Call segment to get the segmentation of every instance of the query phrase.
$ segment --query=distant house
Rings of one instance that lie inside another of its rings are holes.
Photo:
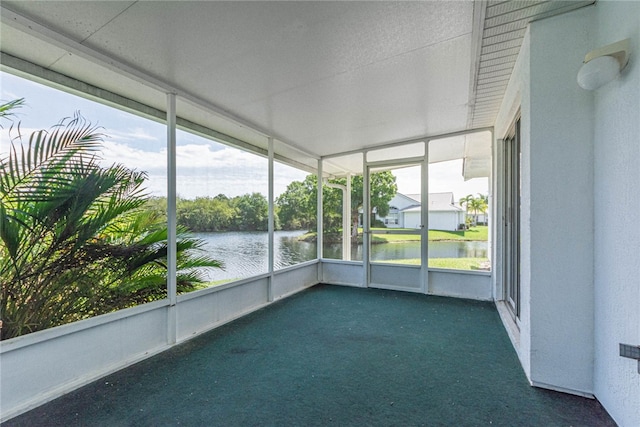
[[[428,217],[429,225],[429,229],[456,231],[460,225],[465,223],[466,215],[466,211],[455,204],[453,192],[446,192],[444,193],[429,193],[429,212]],[[419,194],[406,194],[397,193],[389,204],[390,208],[387,216],[383,218],[376,215],[376,219],[380,220],[389,228],[419,228],[422,223],[421,218],[421,206]]]

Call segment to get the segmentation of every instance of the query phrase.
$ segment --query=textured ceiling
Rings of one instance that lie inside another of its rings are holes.
[[[154,78],[235,118],[316,155],[321,155],[434,133],[463,129],[467,120],[471,66],[470,54],[473,8],[473,2],[77,2],[5,2],[3,6],[28,20],[65,37],[74,43]],[[3,51],[100,87],[119,92],[119,87],[127,87],[126,97],[138,98],[138,92],[133,85],[114,84],[111,76],[85,64],[81,56],[59,44],[53,50],[41,49],[37,40],[26,46],[27,36],[2,38]],[[28,25],[17,29],[34,36]],[[158,102],[141,93],[145,102]]]
[[[266,144],[266,135],[275,137],[279,151],[299,149],[315,156],[351,151],[391,142],[493,125],[528,22],[589,4],[593,1],[547,1],[339,2],[281,2],[29,1],[2,1],[1,48],[2,52],[156,108],[164,109],[165,91],[178,93],[178,115],[263,148]]]

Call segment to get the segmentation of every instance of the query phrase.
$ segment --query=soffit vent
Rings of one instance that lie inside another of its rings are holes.
[[[482,33],[482,39],[477,66],[468,120],[468,128],[476,128],[493,126],[522,43],[526,30],[527,25],[531,22],[574,10],[595,3],[595,0],[579,1],[508,1],[488,0],[486,4]]]

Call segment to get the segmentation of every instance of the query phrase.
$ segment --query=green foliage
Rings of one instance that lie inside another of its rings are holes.
[[[231,206],[235,208],[237,213],[234,219],[234,229],[241,231],[266,231],[268,228],[268,202],[262,194],[255,192],[251,194],[247,194],[233,198],[230,202]]]
[[[236,210],[229,204],[228,200],[221,200],[221,198],[209,198],[201,197],[194,200],[189,200],[181,199],[177,201],[177,223],[193,231],[217,231],[228,230],[235,221],[236,214]]]
[[[10,145],[8,155],[0,160],[0,265],[2,340],[142,303],[166,297],[167,265],[167,227],[162,214],[144,209],[149,202],[144,193],[145,174],[119,165],[100,167],[96,154],[103,140],[97,128],[77,115],[70,119],[65,119],[48,131],[43,130],[33,133],[26,142],[19,132]],[[177,248],[178,256],[178,289],[182,292],[190,290],[203,280],[202,267],[221,267],[220,263],[196,252],[204,242],[191,238],[180,228]],[[18,103],[0,105],[0,117],[7,119]]]
[[[212,197],[199,197],[195,199],[177,199],[176,207],[177,224],[193,232],[242,231],[266,231],[268,227],[268,201],[261,193],[252,193],[230,198],[222,194]],[[166,216],[167,204],[166,198],[156,197],[148,200],[146,205],[147,209]],[[275,220],[275,227],[279,228],[278,216]]]
[[[378,216],[383,218],[387,216],[389,212],[389,203],[397,192],[396,178],[391,171],[383,171],[370,174],[371,181],[370,186],[370,203],[372,212],[375,210]],[[363,176],[353,176],[352,185],[352,201],[355,200],[359,202],[353,204],[358,206],[352,206],[352,217],[363,205]]]
[[[310,230],[316,226],[315,206],[318,204],[316,198],[317,192],[316,180],[314,175],[308,175],[303,182],[298,181],[294,181],[289,184],[284,192],[276,200],[277,212],[279,220],[283,229],[289,230],[306,229]]]
[[[472,214],[471,222],[468,217],[466,221],[467,225],[477,225],[478,214],[485,213],[487,212],[489,200],[488,199],[488,195],[484,195],[479,193],[477,198],[470,194],[460,199],[459,202],[460,206],[466,206],[467,212]]]
[[[317,177],[309,174],[302,183],[297,181],[290,184],[285,192],[277,199],[278,212],[284,228],[294,228],[299,224],[299,228],[314,228],[317,209]],[[387,216],[389,208],[389,203],[397,192],[396,177],[389,171],[371,174],[371,211],[376,210],[380,216]],[[326,233],[336,233],[342,226],[342,190],[323,185],[323,228]],[[351,184],[351,206],[350,219],[354,237],[357,233],[357,228],[359,217],[359,212],[363,206],[363,176],[353,176]],[[346,178],[330,179],[330,183],[346,186]]]

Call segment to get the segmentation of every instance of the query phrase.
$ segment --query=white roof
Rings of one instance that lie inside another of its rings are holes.
[[[455,205],[453,192],[445,192],[443,193],[429,193],[429,211],[449,211],[462,212],[465,210]],[[413,206],[400,210],[403,212],[419,212],[422,206],[418,205],[417,206]],[[407,196],[414,200],[419,201],[420,199],[420,194],[412,194]]]

